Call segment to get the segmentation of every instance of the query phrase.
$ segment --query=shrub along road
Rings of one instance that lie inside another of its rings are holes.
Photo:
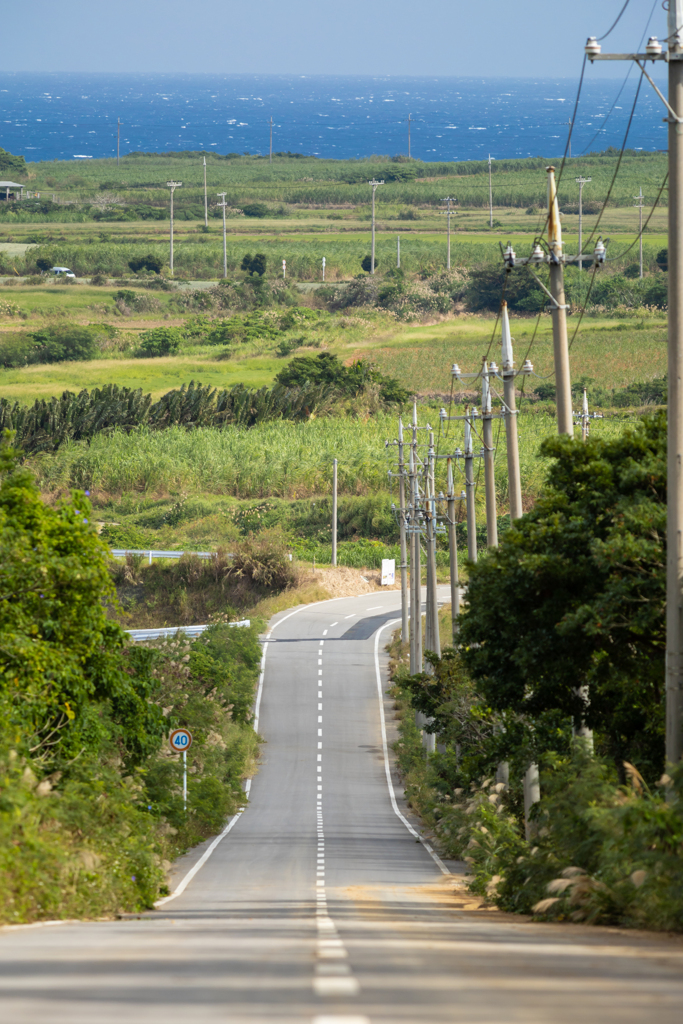
[[[0,934],[0,1013],[3,1019],[31,1023],[49,1019],[55,1024],[204,1022],[352,1021],[356,1024],[387,1022],[551,1021],[555,1024],[633,1024],[678,1022],[683,994],[683,944],[660,935],[556,925],[538,925],[487,910],[465,898],[457,864],[442,865],[402,819],[388,791],[382,716],[392,717],[378,678],[384,643],[399,612],[400,594],[388,592],[329,601],[276,616],[267,645],[258,729],[264,737],[263,762],[250,793],[250,803],[181,894],[162,903],[155,912],[123,920],[8,929]]]

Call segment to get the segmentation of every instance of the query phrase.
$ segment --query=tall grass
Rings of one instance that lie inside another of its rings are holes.
[[[154,433],[143,429],[126,434],[96,435],[88,444],[68,442],[53,455],[36,456],[30,463],[46,491],[75,486],[89,489],[99,498],[133,492],[143,495],[222,494],[243,498],[272,496],[295,498],[331,493],[332,459],[338,458],[339,488],[341,494],[364,494],[393,490],[387,472],[395,467],[396,448],[385,449],[385,441],[397,436],[397,416],[381,412],[367,420],[330,418],[297,423],[279,421],[250,428],[199,428],[190,432],[176,427]],[[544,464],[537,454],[542,439],[555,433],[555,418],[543,415],[521,415],[519,425],[523,492],[530,497],[537,493],[544,475]],[[507,499],[504,430],[497,437],[496,475],[499,500],[504,510]],[[439,439],[439,454],[443,456],[463,444],[461,424],[446,438]],[[605,436],[616,436],[624,427],[623,420],[599,420],[594,430]],[[438,410],[420,408],[420,423],[438,423]],[[445,487],[445,461],[439,461],[437,487]],[[481,473],[480,504],[483,500],[483,477]],[[463,486],[460,466],[457,486]]]

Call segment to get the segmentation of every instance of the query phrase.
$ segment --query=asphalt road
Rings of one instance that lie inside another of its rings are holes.
[[[221,1022],[311,1022],[318,1024],[384,1024],[388,1022],[480,1024],[679,1024],[683,1002],[683,944],[676,939],[609,930],[534,924],[477,908],[458,885],[457,865],[443,865],[416,836],[398,801],[392,803],[385,759],[383,716],[390,730],[391,703],[382,698],[376,671],[401,595],[388,592],[326,602],[276,616],[266,650],[258,727],[266,742],[247,810],[235,820],[182,892],[149,914],[117,921],[11,928],[0,930],[0,1019],[7,1024],[162,1024]],[[181,862],[178,882],[209,846]]]

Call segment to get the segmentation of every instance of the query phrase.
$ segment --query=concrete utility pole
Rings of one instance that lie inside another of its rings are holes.
[[[579,230],[578,247],[579,255],[578,268],[580,272],[583,268],[582,241],[582,219],[583,215],[582,208],[582,193],[584,185],[591,182],[591,178],[578,177],[574,180],[579,184]]]
[[[207,186],[206,163],[206,158],[204,155],[203,162],[203,168],[204,190],[204,219],[205,227],[208,227],[208,209]],[[224,192],[223,196],[226,194]]]
[[[643,200],[642,187],[640,187],[638,196],[632,197],[637,200],[635,206],[639,211],[639,276],[641,280],[643,277],[643,241],[642,237],[643,225]]]
[[[270,126],[270,140],[269,159],[269,163],[273,164],[272,163],[273,147],[273,120],[271,115],[269,124]]]
[[[120,119],[117,119],[117,168],[119,167],[120,155],[120,130],[121,124]]]
[[[482,364],[482,407],[485,483],[485,494],[487,529],[487,547],[498,547],[496,498],[495,487],[495,449],[493,445],[493,431],[491,393],[489,379],[489,370],[485,357]]]
[[[595,37],[589,37],[584,50],[589,61],[611,59],[635,61],[668,109],[668,163],[669,185],[668,226],[668,357],[667,518],[666,669],[666,766],[678,765],[683,752],[683,360],[683,0],[669,0],[667,14],[667,35],[668,53],[663,53],[661,44],[654,36],[649,39],[644,54],[601,54],[601,48]],[[647,60],[666,60],[668,64],[668,102],[644,69]]]
[[[372,186],[372,231],[371,254],[371,274],[374,275],[375,271],[375,195],[377,187],[384,184],[384,181],[378,181],[374,179],[368,183]]]
[[[472,419],[471,421],[469,407],[465,408],[465,447],[464,451],[466,490],[466,509],[468,544],[468,559],[473,562],[477,561],[476,515],[475,506],[475,487],[473,463],[474,459],[472,436],[472,420],[476,417],[476,409],[472,409]]]
[[[173,274],[174,266],[174,239],[173,235],[174,221],[174,194],[175,188],[182,186],[182,182],[172,181],[167,181],[166,185],[170,188],[170,273]]]
[[[456,501],[454,486],[452,460],[448,457],[447,464],[447,492],[450,580],[452,632],[454,642],[458,631],[458,618],[460,611],[460,595],[458,569],[457,542],[457,528],[455,511]]]
[[[397,235],[397,268],[400,268],[400,235]]]
[[[493,211],[492,188],[492,158],[489,153],[488,160],[489,193],[489,224],[490,228],[493,228]]]
[[[417,431],[416,410],[414,406],[412,433],[412,440],[409,457],[411,517],[411,651],[410,670],[412,675],[422,671],[422,626],[421,603],[421,558],[419,504],[419,488],[417,476]]]
[[[332,565],[337,566],[337,491],[338,473],[338,461],[335,457],[333,461],[333,495],[332,518]]]
[[[434,433],[430,429],[426,483],[426,503],[427,591],[427,642],[428,648],[440,657],[441,653],[438,618],[438,609],[436,553],[437,530],[435,483],[435,466],[436,454],[434,442]]]
[[[547,169],[548,175],[548,241],[550,253],[549,271],[550,275],[550,293],[553,300],[552,311],[554,356],[556,384],[556,398],[558,433],[573,436],[573,423],[566,315],[562,237],[554,171],[554,167],[550,165]]]
[[[454,211],[451,210],[451,202],[458,202],[455,198],[449,196],[442,200],[442,201],[447,203],[447,210],[444,212],[447,217],[447,269],[451,270],[451,216]]]
[[[282,261],[283,281],[284,280],[286,279],[286,260],[284,259]]]
[[[566,123],[569,129],[568,146],[568,158],[571,159],[571,139],[572,121],[571,116]]]
[[[408,158],[411,159],[411,114],[409,113],[407,121],[408,125]]]
[[[521,482],[519,459],[515,383],[514,358],[507,306],[507,302],[502,302],[502,354],[501,358],[504,393],[504,410],[506,433],[508,480],[510,516],[511,522],[523,515],[522,507]],[[524,372],[532,372],[525,365]]]
[[[222,197],[222,202],[218,204],[222,209],[223,237],[223,275],[224,279],[227,278],[227,257],[226,234],[226,202],[225,200],[226,192],[218,194],[221,199]]]
[[[406,528],[405,471],[403,427],[402,419],[399,419],[398,456],[399,486],[399,515],[401,594],[402,634],[402,639],[404,643],[409,640],[408,607],[407,566]]]
[[[322,280],[324,283],[325,279],[326,259],[324,255],[322,258]]]

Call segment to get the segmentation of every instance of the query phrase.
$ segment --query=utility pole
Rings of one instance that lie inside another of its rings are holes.
[[[166,185],[170,188],[170,273],[173,274],[174,266],[174,239],[173,235],[174,221],[174,194],[175,188],[182,186],[182,182],[174,181],[167,181]]]
[[[375,271],[375,195],[377,187],[384,184],[384,181],[378,181],[374,179],[368,183],[372,186],[372,231],[371,254],[371,274],[374,275]]]
[[[120,119],[117,119],[117,168],[119,167],[120,155],[120,130],[121,124]]]
[[[515,386],[514,358],[507,306],[507,301],[502,302],[502,355],[501,360],[504,391],[504,410],[506,434],[509,502],[511,522],[522,516],[521,478],[520,474]],[[522,372],[529,373],[533,371],[528,359]]]
[[[475,507],[475,487],[473,463],[474,457],[472,438],[472,423],[470,417],[469,407],[465,408],[465,448],[464,452],[466,489],[466,509],[468,544],[468,559],[473,562],[477,562],[476,514]],[[476,418],[476,409],[472,409],[472,419]]]
[[[337,566],[337,495],[338,473],[338,461],[335,457],[333,461],[333,495],[332,518],[332,565]]]
[[[325,280],[326,256],[322,256],[322,281],[324,282]]]
[[[412,440],[409,457],[411,516],[411,633],[411,649],[410,670],[412,675],[422,671],[422,627],[421,604],[421,555],[419,509],[419,487],[417,477],[417,419],[416,408],[414,404],[412,431]]]
[[[270,125],[270,140],[269,159],[269,163],[273,164],[272,163],[273,147],[273,119],[271,114],[269,125]]]
[[[411,114],[409,113],[407,121],[408,125],[408,158],[411,159]]]
[[[486,518],[487,522],[487,547],[498,547],[496,498],[495,489],[495,450],[493,444],[493,431],[491,393],[489,379],[489,370],[485,357],[482,364],[482,409],[484,452],[485,489]]]
[[[571,116],[566,123],[569,129],[568,144],[568,158],[571,159],[571,141],[572,121]]]
[[[224,279],[227,278],[227,258],[226,235],[226,202],[225,200],[226,192],[218,194],[222,199],[222,202],[218,204],[222,209],[223,235],[223,275]]]
[[[397,268],[400,268],[400,235],[397,235]]]
[[[590,418],[587,394],[587,388],[583,387],[583,392],[582,415],[581,417],[582,429],[582,440],[585,444],[589,435],[589,426]]]
[[[447,217],[447,269],[451,270],[451,216],[454,211],[451,210],[451,202],[458,202],[455,198],[449,196],[442,200],[448,204],[445,213]]]
[[[283,281],[284,280],[286,279],[286,260],[284,259],[282,261]]]
[[[579,255],[578,268],[580,272],[583,268],[582,239],[582,193],[584,185],[592,181],[591,177],[585,178],[581,176],[574,179],[579,185],[579,232],[578,247]]]
[[[571,394],[566,315],[562,237],[554,171],[554,167],[547,167],[548,176],[548,241],[550,253],[549,271],[550,275],[550,292],[553,302],[552,313],[555,378],[558,433],[573,436],[572,399]]]
[[[642,237],[643,225],[643,200],[642,187],[640,187],[638,196],[632,197],[638,201],[634,204],[639,211],[639,276],[641,280],[643,277],[643,241]]]
[[[490,228],[493,228],[493,211],[492,188],[492,158],[489,153],[488,160],[489,193],[489,224]]]
[[[436,455],[434,443],[434,433],[430,429],[426,482],[426,530],[427,564],[427,640],[428,648],[440,657],[441,653],[439,632],[436,557],[437,526],[436,511],[435,478],[435,461]]]
[[[447,461],[447,493],[450,581],[452,632],[454,642],[458,631],[458,618],[460,611],[460,595],[458,569],[457,542],[457,527],[455,513],[456,500],[454,486],[452,461],[450,456]]]
[[[204,155],[203,162],[204,193],[204,219],[205,227],[208,227],[208,210],[207,187],[206,161],[206,157]],[[223,193],[223,197],[226,195]]]
[[[409,640],[408,607],[407,570],[406,526],[405,473],[404,444],[402,418],[399,417],[398,459],[399,481],[399,515],[401,592],[402,633],[401,638],[404,643]]]
[[[667,12],[667,54],[654,36],[649,39],[644,54],[601,54],[601,48],[595,37],[589,37],[585,49],[588,60],[622,59],[635,61],[667,107],[669,196],[668,213],[668,354],[667,511],[666,669],[666,738],[665,761],[667,769],[678,764],[683,754],[683,552],[681,539],[683,535],[683,170],[683,6],[683,0],[669,0]],[[647,60],[666,60],[668,64],[668,103],[645,70]]]

